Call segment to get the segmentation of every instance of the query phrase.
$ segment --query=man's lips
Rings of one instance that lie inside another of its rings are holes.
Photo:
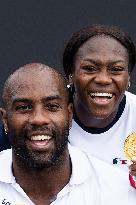
[[[30,137],[30,140],[33,141],[39,141],[50,140],[52,137],[48,135],[34,135]]]
[[[42,135],[44,134],[40,135],[41,134],[37,135],[31,135],[33,136],[29,137],[29,139],[28,143],[31,144],[29,145],[35,149],[44,149],[49,147],[52,142],[53,137],[49,135]]]

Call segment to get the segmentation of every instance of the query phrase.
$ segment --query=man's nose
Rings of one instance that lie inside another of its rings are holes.
[[[107,85],[111,83],[112,83],[112,79],[110,74],[107,69],[106,69],[99,71],[96,75],[95,80],[94,78],[95,83],[103,85]]]
[[[30,124],[35,125],[40,125],[49,124],[50,123],[50,119],[48,114],[41,108],[36,108],[31,115],[29,119]]]

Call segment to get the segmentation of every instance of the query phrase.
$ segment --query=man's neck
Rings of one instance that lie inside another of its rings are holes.
[[[42,170],[37,170],[31,169],[27,167],[22,166],[18,166],[18,165],[14,159],[14,156],[13,159],[13,169],[14,175],[18,184],[19,184],[27,195],[33,202],[34,204],[39,205],[46,205],[50,204],[59,192],[69,181],[71,174],[71,163],[68,150],[67,150],[63,156],[60,163],[57,165],[50,168],[46,168]]]

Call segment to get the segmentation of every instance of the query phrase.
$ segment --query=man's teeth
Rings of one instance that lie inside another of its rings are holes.
[[[109,93],[101,93],[95,92],[97,93],[90,93],[90,96],[95,97],[108,97],[112,98],[113,94]]]
[[[45,135],[35,135],[37,136],[33,136],[32,135],[31,140],[33,140],[37,141],[35,140],[39,141],[42,140],[40,141],[46,140],[50,140],[51,138],[51,136]]]

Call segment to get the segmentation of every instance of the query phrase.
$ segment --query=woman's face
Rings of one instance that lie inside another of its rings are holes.
[[[125,90],[128,88],[129,76],[128,70],[129,58],[127,50],[122,44],[115,39],[111,37],[104,35],[96,36],[91,38],[82,45],[78,50],[75,56],[74,61],[74,71],[72,77],[73,82],[75,87],[75,99],[76,105],[80,110],[80,108],[86,113],[90,114],[96,118],[106,118],[112,116],[112,114],[116,112],[121,101],[123,97]]]

